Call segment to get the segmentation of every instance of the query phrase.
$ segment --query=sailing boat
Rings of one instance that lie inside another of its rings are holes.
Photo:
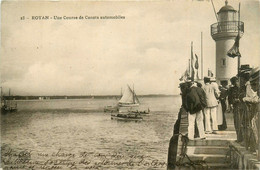
[[[111,119],[123,120],[127,120],[138,121],[143,120],[142,116],[141,115],[138,111],[136,112],[133,111],[133,107],[135,107],[139,106],[139,102],[140,103],[134,91],[134,87],[133,90],[132,90],[128,84],[127,87],[118,103],[118,112],[111,112]]]
[[[118,106],[123,107],[135,107],[139,106],[139,102],[140,103],[134,91],[134,87],[133,90],[131,89],[129,85],[127,85],[127,87],[118,103]]]

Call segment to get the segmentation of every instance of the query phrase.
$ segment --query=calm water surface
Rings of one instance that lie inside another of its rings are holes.
[[[28,101],[18,101],[18,112],[1,115],[1,135],[2,157],[2,168],[7,169],[13,166],[18,169],[28,169],[28,163],[13,161],[20,157],[14,154],[23,151],[29,152],[31,164],[37,164],[34,169],[114,169],[166,169],[166,166],[160,166],[155,163],[166,163],[169,141],[173,132],[173,127],[181,102],[180,97],[159,97],[155,98],[140,98],[141,105],[140,110],[149,108],[152,113],[143,116],[143,121],[139,122],[134,122],[111,120],[110,113],[103,113],[104,106],[116,104],[116,99],[93,99],[71,100],[50,100]],[[54,162],[50,162],[58,159],[64,162],[56,162],[56,168]],[[74,162],[74,166],[69,166],[70,162]],[[37,160],[43,162],[35,163]],[[136,163],[131,165],[131,161]],[[47,165],[42,166],[38,164]]]

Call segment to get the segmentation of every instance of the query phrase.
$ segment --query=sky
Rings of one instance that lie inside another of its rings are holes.
[[[200,58],[201,52],[201,32],[203,32],[203,54],[204,76],[210,68],[215,74],[215,43],[210,34],[210,25],[217,22],[215,16],[212,5],[210,1],[174,0],[173,1],[119,2],[101,2],[73,1],[55,2],[11,2],[2,2],[1,17],[1,56],[0,60],[1,84],[5,93],[10,89],[13,95],[120,95],[121,88],[125,89],[126,85],[134,86],[137,94],[179,94],[178,86],[180,77],[188,66],[188,60],[191,55],[190,45],[193,40],[194,51]],[[241,19],[245,24],[245,32],[240,42],[241,64],[248,64],[258,67],[260,51],[260,21],[259,0],[241,1]],[[32,16],[84,16],[114,16],[116,15],[124,16],[126,19],[94,20],[31,20]],[[223,0],[214,0],[214,4],[217,12],[225,4]],[[239,1],[230,1],[229,4],[237,10]],[[22,15],[29,19],[21,20]]]

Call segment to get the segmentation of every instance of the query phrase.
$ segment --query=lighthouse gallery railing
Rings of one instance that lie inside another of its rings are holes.
[[[240,25],[240,29],[241,33],[244,33],[244,22],[238,21],[223,21],[225,22],[220,22],[212,24],[211,27],[211,35],[218,34],[216,33],[229,32],[238,32],[238,27],[239,29],[238,25],[239,27]]]

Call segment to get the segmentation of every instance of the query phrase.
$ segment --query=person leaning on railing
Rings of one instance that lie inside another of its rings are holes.
[[[251,151],[256,151],[258,147],[259,135],[258,137],[259,131],[258,133],[259,127],[258,118],[259,110],[259,106],[258,106],[260,102],[259,93],[259,79],[260,69],[259,67],[255,67],[250,73],[250,80],[249,78],[250,84],[246,90],[247,90],[246,97],[243,98],[243,101],[247,103],[249,114],[249,127],[250,125],[249,134],[249,142],[250,140],[249,146]],[[252,92],[251,90],[252,88]]]

